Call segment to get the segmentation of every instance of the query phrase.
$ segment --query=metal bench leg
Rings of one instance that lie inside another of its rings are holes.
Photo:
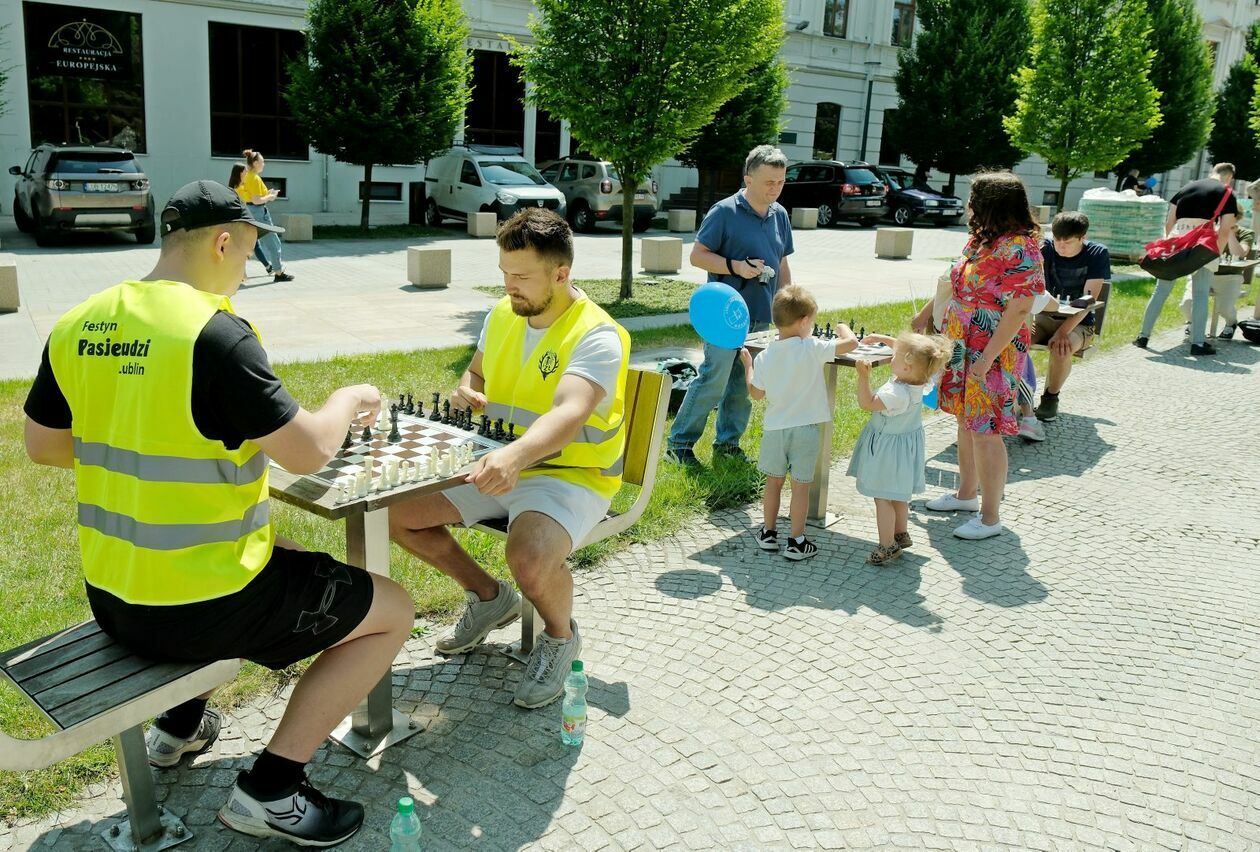
[[[521,604],[521,638],[507,647],[504,652],[506,656],[523,664],[527,661],[543,628],[542,620],[538,618],[536,610],[530,601],[522,595]]]
[[[192,837],[180,819],[169,813],[157,803],[153,775],[149,763],[142,727],[135,726],[113,737],[128,818],[105,829],[101,834],[108,845],[119,852],[154,852],[174,846]]]

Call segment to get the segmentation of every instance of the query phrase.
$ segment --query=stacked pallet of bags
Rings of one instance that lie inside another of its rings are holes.
[[[1077,208],[1089,218],[1088,240],[1106,245],[1113,259],[1138,260],[1143,256],[1146,244],[1164,236],[1164,225],[1169,203],[1156,195],[1139,196],[1131,190],[1120,192],[1105,188],[1095,188],[1085,192]]]

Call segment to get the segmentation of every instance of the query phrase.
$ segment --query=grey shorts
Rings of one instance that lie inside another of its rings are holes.
[[[813,480],[821,445],[821,423],[781,429],[770,430],[763,433],[758,466],[760,471],[768,476],[783,477],[790,472],[792,480],[797,483],[807,483]]]
[[[484,495],[474,485],[466,484],[441,492],[460,514],[464,525],[470,527],[482,521],[506,517],[510,526],[520,514],[531,511],[545,515],[558,523],[567,533],[571,542],[571,549],[575,549],[607,514],[611,501],[581,486],[554,477],[542,475],[522,478],[508,494],[495,497]]]

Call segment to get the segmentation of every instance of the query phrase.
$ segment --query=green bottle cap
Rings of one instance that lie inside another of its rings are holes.
[[[584,670],[584,666],[583,661],[579,660],[573,660],[571,666],[571,672],[581,672]]]
[[[414,811],[414,800],[410,797],[403,797],[398,802],[397,810],[399,814],[406,815],[411,815]]]

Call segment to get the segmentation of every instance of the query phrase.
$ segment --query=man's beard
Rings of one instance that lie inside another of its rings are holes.
[[[540,302],[530,302],[523,299],[519,301],[514,298],[511,302],[512,310],[516,315],[527,318],[537,316],[546,311],[551,305],[553,301],[555,293],[549,290],[544,300]]]

